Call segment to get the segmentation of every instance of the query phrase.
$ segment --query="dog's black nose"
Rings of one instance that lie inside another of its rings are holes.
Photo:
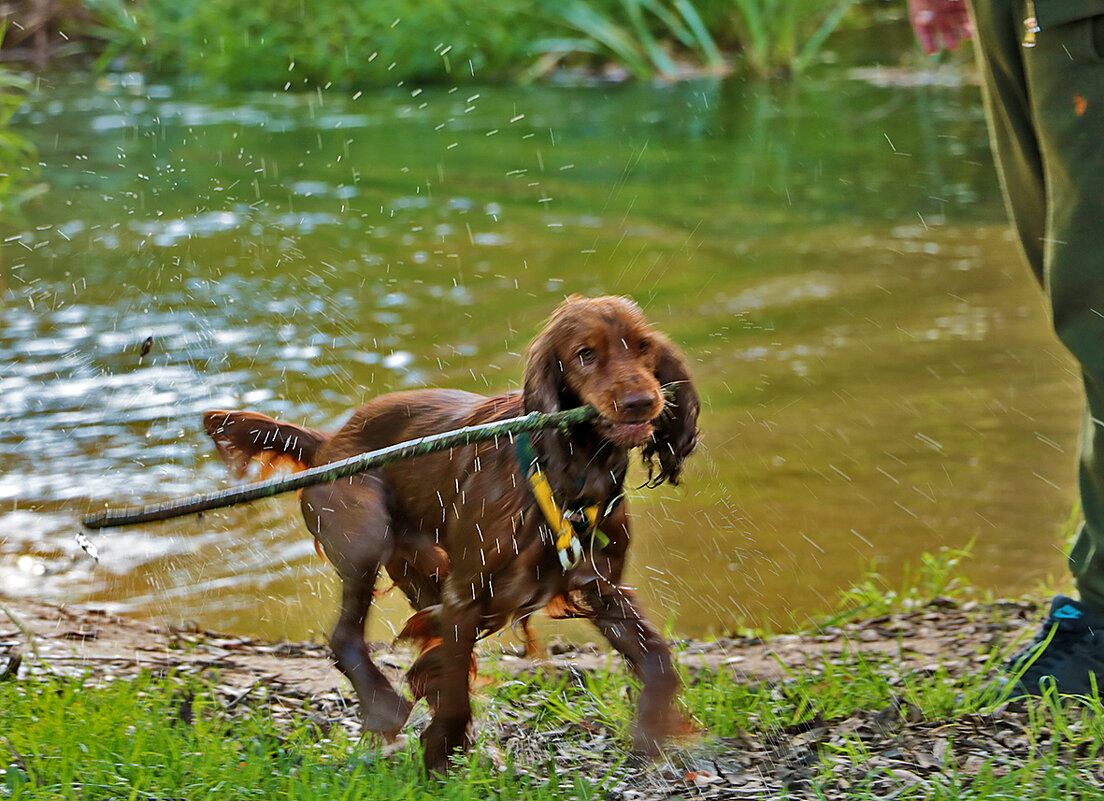
[[[643,414],[650,411],[655,401],[655,397],[654,393],[646,392],[640,392],[627,395],[621,400],[621,408],[624,413],[629,416],[634,416]]]

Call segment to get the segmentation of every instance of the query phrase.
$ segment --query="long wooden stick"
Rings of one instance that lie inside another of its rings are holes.
[[[296,474],[155,505],[114,510],[109,509],[84,518],[83,525],[90,529],[101,529],[169,519],[238,504],[332,481],[417,456],[429,454],[452,448],[547,428],[576,425],[598,417],[597,411],[590,405],[553,413],[533,412],[524,416],[454,430],[396,444],[309,469]]]

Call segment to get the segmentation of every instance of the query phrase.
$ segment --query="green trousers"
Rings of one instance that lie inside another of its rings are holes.
[[[992,145],[1008,209],[1026,261],[1048,296],[1055,332],[1081,366],[1087,402],[1080,447],[1079,484],[1084,519],[1068,558],[1083,601],[1104,614],[1104,0],[973,0],[976,42]],[[1023,46],[1032,37],[1023,21],[1034,15],[1039,27],[1032,47]]]

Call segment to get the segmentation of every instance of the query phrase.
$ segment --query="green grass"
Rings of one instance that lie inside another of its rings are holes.
[[[481,672],[491,680],[474,694],[478,741],[444,781],[424,775],[416,726],[406,744],[385,754],[373,742],[355,736],[354,714],[333,699],[292,699],[264,687],[243,695],[218,683],[218,674],[114,677],[115,681],[67,678],[46,674],[0,683],[0,799],[183,799],[196,797],[318,799],[519,798],[542,799],[657,798],[691,792],[692,777],[705,775],[712,781],[760,782],[762,794],[774,797],[874,799],[892,792],[896,798],[946,800],[1032,797],[1036,801],[1088,795],[1104,782],[1104,712],[1098,692],[1087,698],[1047,697],[1011,703],[995,679],[1014,644],[982,646],[964,660],[961,650],[934,664],[919,665],[904,635],[886,651],[866,650],[842,636],[834,640],[835,655],[818,658],[816,641],[807,640],[808,665],[797,670],[779,662],[772,681],[740,678],[723,662],[683,670],[682,713],[701,733],[671,745],[666,763],[643,766],[628,757],[638,685],[614,656],[595,669],[538,670],[514,676],[493,656],[481,659]],[[876,616],[901,614],[900,621],[938,612],[923,599],[951,605],[968,590],[957,572],[967,550],[928,555],[907,584],[879,599],[874,575],[844,594],[834,627],[857,600]],[[977,607],[969,625],[999,629],[1004,624],[1001,605]]]
[[[0,798],[194,798],[209,794],[221,798],[345,799],[350,798],[600,798],[633,771],[624,754],[634,696],[619,664],[590,673],[534,674],[514,679],[498,673],[499,684],[482,694],[477,715],[483,720],[483,738],[443,784],[423,776],[417,744],[385,757],[338,725],[323,724],[309,706],[291,716],[274,717],[270,700],[259,694],[252,704],[228,710],[214,683],[176,675],[156,680],[148,674],[102,686],[56,677],[25,679],[0,685]],[[816,797],[848,783],[851,798],[877,797],[880,782],[906,775],[867,770],[889,746],[906,749],[925,733],[932,742],[968,736],[971,726],[1006,713],[977,691],[988,668],[955,679],[946,670],[908,674],[896,659],[853,654],[771,684],[739,681],[725,668],[688,677],[682,704],[707,733],[685,749],[722,757],[730,741],[756,741],[778,750],[771,759],[785,760],[810,731],[839,729],[808,752],[817,755],[797,796]],[[1014,725],[1021,733],[1019,751],[1005,748],[968,764],[968,772],[951,760],[901,792],[899,798],[964,799],[998,797],[1028,791],[1038,799],[1061,798],[1093,786],[1098,758],[1104,750],[1104,713],[1099,698],[1072,701],[1051,697],[1025,705]],[[884,724],[899,727],[881,743],[869,733]],[[599,753],[589,746],[597,739],[607,743]],[[487,756],[492,750],[502,755],[498,765]],[[869,728],[853,724],[869,718]]]
[[[447,797],[455,799],[522,796],[537,799],[562,797],[540,776],[524,776],[507,766],[502,770],[492,766],[475,751],[443,787],[423,776],[416,748],[383,760],[370,744],[350,737],[338,726],[325,735],[306,713],[280,722],[262,705],[228,713],[211,684],[174,676],[156,681],[145,673],[136,679],[94,688],[81,681],[47,677],[0,686],[0,767],[0,798],[198,798],[210,794],[221,799],[255,798],[326,799],[371,798],[407,799]],[[182,706],[191,705],[190,721],[181,716]]]
[[[817,624],[823,627],[856,616],[872,617],[919,608],[940,599],[958,599],[971,592],[968,583],[960,571],[963,562],[971,557],[974,539],[964,547],[956,549],[944,548],[934,554],[927,552],[922,553],[920,567],[914,568],[906,563],[903,577],[898,586],[894,586],[880,574],[874,564],[870,564],[859,581],[841,592],[837,611]]]

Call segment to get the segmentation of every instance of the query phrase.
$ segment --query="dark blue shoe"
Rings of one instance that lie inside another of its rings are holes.
[[[1005,665],[1005,671],[1014,678],[1018,676],[1012,696],[1040,696],[1048,686],[1053,685],[1060,694],[1092,695],[1094,678],[1100,694],[1104,698],[1104,619],[1080,602],[1059,594],[1053,599],[1049,613],[1032,643],[1012,657]]]

